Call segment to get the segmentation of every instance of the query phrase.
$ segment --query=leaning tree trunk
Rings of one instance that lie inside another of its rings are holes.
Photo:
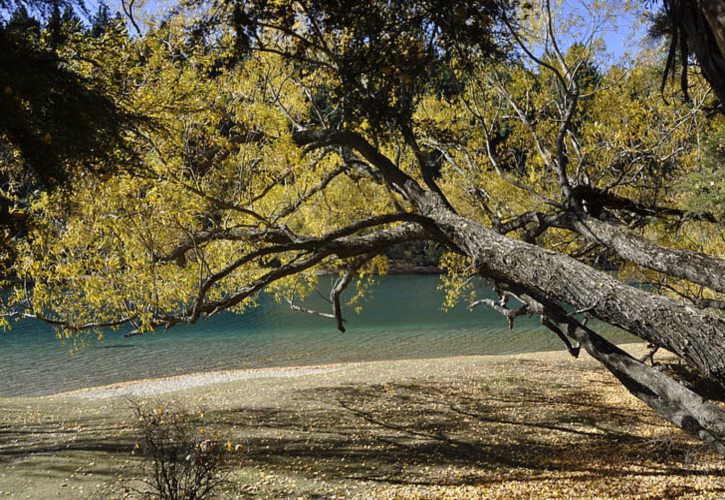
[[[705,442],[719,453],[725,455],[725,409],[705,400],[700,396],[658,370],[634,358],[624,351],[582,325],[570,330],[573,336],[588,353],[603,365],[635,396],[644,402],[658,414],[677,426]]]
[[[705,442],[718,452],[725,455],[725,409],[708,401],[660,371],[634,358],[624,351],[606,340],[568,314],[559,305],[544,298],[537,298],[524,294],[517,296],[526,303],[529,311],[537,312],[547,319],[545,323],[560,336],[566,336],[578,342],[588,353],[605,367],[635,396],[644,402],[662,417]]]
[[[646,340],[671,351],[686,360],[706,377],[725,386],[725,322],[711,315],[684,304],[625,284],[607,274],[567,256],[503,236],[472,220],[457,215],[438,204],[427,213],[446,237],[471,258],[479,273],[496,281],[517,286],[541,296],[548,297],[572,306],[580,312],[586,312],[601,320],[630,332]]]
[[[477,223],[439,207],[428,213],[439,229],[460,249],[472,259],[476,268],[483,276],[491,278],[509,288],[532,295],[543,308],[537,312],[562,325],[560,330],[577,342],[604,366],[636,397],[644,402],[662,417],[705,442],[721,454],[725,454],[725,410],[701,397],[666,375],[642,363],[583,325],[559,306],[558,302],[569,304],[606,322],[620,327],[680,355],[705,375],[725,388],[725,324],[719,319],[680,303],[627,285],[572,258],[503,236]]]

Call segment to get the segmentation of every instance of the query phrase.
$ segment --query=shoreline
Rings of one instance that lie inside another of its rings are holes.
[[[46,389],[39,393],[26,393],[0,395],[0,400],[39,400],[60,397],[76,397],[84,399],[105,399],[117,396],[165,394],[192,388],[238,381],[273,378],[288,378],[327,373],[368,365],[391,366],[397,363],[414,363],[443,362],[450,359],[479,359],[492,361],[526,357],[539,359],[543,356],[550,356],[574,359],[565,351],[545,348],[540,350],[503,352],[480,354],[429,355],[425,356],[378,358],[352,360],[312,362],[308,364],[295,364],[237,368],[208,368],[198,367],[187,372],[142,376],[138,378],[128,378],[92,385],[78,385],[68,388]],[[635,348],[640,344],[630,342],[620,345]],[[151,390],[147,387],[158,387]]]
[[[111,384],[64,391],[43,396],[38,398],[74,397],[88,399],[104,399],[121,397],[150,396],[177,392],[194,388],[231,382],[267,378],[286,378],[299,377],[340,371],[357,363],[341,363],[337,364],[244,369],[234,370],[224,370],[202,371],[185,374],[125,381]]]
[[[408,365],[436,363],[445,363],[459,359],[477,360],[485,364],[493,364],[510,360],[564,361],[569,360],[573,362],[597,363],[585,353],[579,358],[573,358],[565,351],[549,351],[545,350],[506,354],[472,355],[348,362],[316,365],[274,367],[201,371],[185,374],[138,379],[59,392],[35,397],[40,399],[55,398],[76,398],[90,400],[168,395],[191,389],[229,383],[263,379],[286,378],[295,378],[339,372],[360,367],[369,367],[375,365],[381,368],[392,368],[397,365]],[[635,355],[640,351],[644,352],[644,344],[636,343],[622,344],[626,350],[635,351]]]

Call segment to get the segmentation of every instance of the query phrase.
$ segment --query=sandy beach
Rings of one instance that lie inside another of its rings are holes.
[[[199,425],[234,444],[241,452],[226,465],[228,480],[218,498],[722,498],[725,494],[725,460],[679,430],[661,420],[588,357],[572,358],[562,351],[504,356],[476,356],[371,362],[321,366],[213,372],[131,382],[35,398],[7,398],[0,401],[0,498],[133,498],[145,471],[143,457],[134,451],[138,439],[131,405],[175,405],[201,414]],[[637,355],[643,346],[626,346]]]

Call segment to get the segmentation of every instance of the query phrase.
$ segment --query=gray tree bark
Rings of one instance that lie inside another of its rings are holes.
[[[572,230],[584,236],[593,242],[601,244],[611,249],[623,259],[649,269],[661,272],[671,276],[680,277],[725,294],[725,260],[692,251],[664,247],[652,242],[623,226],[607,222],[582,214],[562,217],[554,225]]]
[[[700,396],[660,371],[634,358],[567,314],[559,305],[552,303],[545,298],[539,300],[524,294],[516,296],[525,302],[529,311],[536,311],[546,319],[545,323],[560,336],[567,336],[574,340],[614,375],[630,392],[649,406],[662,417],[705,442],[721,454],[725,454],[725,409],[705,400]]]
[[[707,313],[685,304],[625,284],[607,274],[567,256],[503,236],[474,221],[459,216],[441,207],[432,210],[427,214],[453,243],[472,259],[478,271],[483,275],[500,282],[520,287],[538,296],[544,296],[569,305],[579,311],[586,312],[601,320],[630,332],[646,340],[671,351],[686,360],[705,376],[725,385],[725,322]]]

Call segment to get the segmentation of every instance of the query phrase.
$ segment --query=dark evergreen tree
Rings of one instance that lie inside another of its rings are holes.
[[[91,18],[90,23],[89,34],[94,37],[98,37],[105,33],[109,27],[114,21],[109,8],[105,3],[101,2],[98,7],[98,8]]]

